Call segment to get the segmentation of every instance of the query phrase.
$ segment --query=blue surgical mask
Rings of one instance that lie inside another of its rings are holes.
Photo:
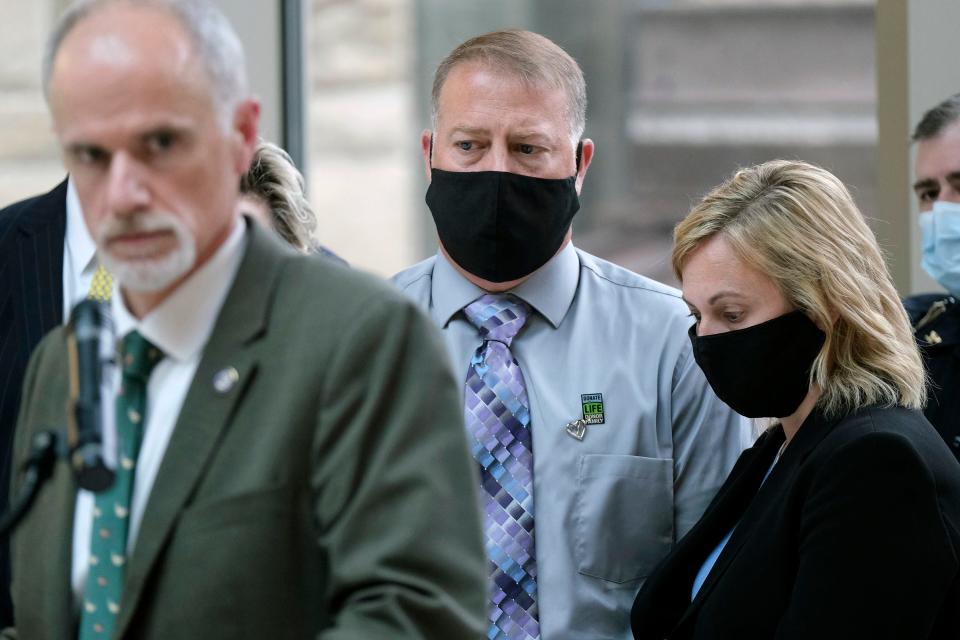
[[[930,212],[920,213],[919,220],[922,242],[922,266],[927,273],[954,296],[960,296],[960,204],[951,202],[937,201]]]

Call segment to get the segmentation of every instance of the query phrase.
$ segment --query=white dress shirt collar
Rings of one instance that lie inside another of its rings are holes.
[[[65,207],[65,230],[63,240],[62,284],[63,300],[63,320],[67,321],[75,304],[87,297],[96,267],[95,244],[88,231],[83,216],[82,209],[73,181],[68,179]]]
[[[66,228],[65,233],[66,241],[69,247],[69,254],[74,274],[81,274],[87,272],[92,272],[95,267],[95,243],[88,230],[84,219],[78,195],[73,180],[68,180],[66,200]]]
[[[179,286],[171,295],[139,321],[129,312],[115,282],[111,305],[118,341],[135,329],[153,344],[162,350],[165,356],[181,362],[190,360],[199,354],[209,338],[222,305],[231,287],[244,252],[245,225],[242,219],[237,219],[231,232],[227,239],[208,261]]]

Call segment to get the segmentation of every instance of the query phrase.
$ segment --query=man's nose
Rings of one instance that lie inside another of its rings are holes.
[[[951,187],[949,187],[943,190],[942,190],[937,199],[937,201],[955,203],[960,205],[960,191]]]
[[[479,170],[486,171],[510,172],[515,170],[512,164],[513,159],[510,153],[509,145],[505,142],[501,143],[494,142],[490,147],[484,157]]]
[[[111,159],[108,181],[107,197],[110,210],[116,215],[129,215],[142,210],[150,204],[150,194],[146,184],[143,168],[136,158],[125,152],[116,152]]]

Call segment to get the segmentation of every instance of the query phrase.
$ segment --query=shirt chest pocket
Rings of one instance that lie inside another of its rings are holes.
[[[668,552],[673,542],[673,460],[625,455],[589,454],[581,457],[578,472],[578,493],[574,508],[575,548],[578,570],[582,574],[617,583],[629,582],[645,577]]]

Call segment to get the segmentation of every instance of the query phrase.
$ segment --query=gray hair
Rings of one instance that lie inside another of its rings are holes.
[[[317,217],[306,196],[304,178],[286,151],[274,144],[261,140],[257,147],[248,172],[241,178],[240,193],[260,200],[268,207],[274,228],[287,243],[302,252],[309,253],[314,247],[313,234],[317,227]]]
[[[960,92],[949,97],[926,112],[917,125],[911,137],[912,141],[922,141],[937,137],[949,126],[960,118]]]
[[[136,6],[154,7],[169,11],[178,21],[187,33],[198,59],[204,67],[211,82],[211,95],[214,105],[222,120],[229,122],[238,103],[249,95],[244,52],[239,38],[223,13],[207,0],[74,0],[59,18],[47,42],[44,58],[42,75],[44,95],[49,99],[50,82],[56,56],[63,42],[72,30],[86,18],[108,5],[123,3]]]
[[[587,103],[586,88],[582,70],[574,59],[554,42],[543,36],[526,30],[510,29],[490,33],[471,38],[454,49],[439,65],[434,76],[431,99],[432,128],[436,131],[439,113],[439,98],[444,84],[452,69],[462,63],[475,61],[500,71],[515,75],[528,85],[535,86],[541,85],[562,89],[568,96],[567,108],[571,138],[575,141],[580,139],[585,128]]]

